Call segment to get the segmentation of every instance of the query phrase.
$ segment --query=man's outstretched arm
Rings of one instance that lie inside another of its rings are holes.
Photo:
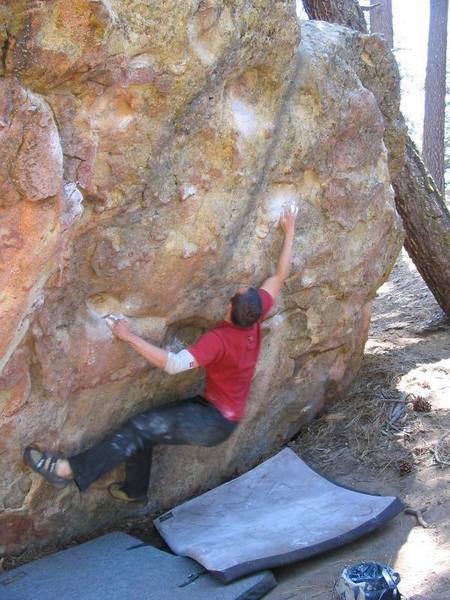
[[[289,274],[292,260],[292,253],[296,220],[298,209],[295,205],[290,205],[284,209],[280,219],[280,225],[284,233],[284,240],[281,252],[279,257],[275,274],[264,281],[261,287],[269,293],[275,301],[283,284]]]
[[[171,374],[175,374],[190,369],[195,368],[199,366],[196,360],[186,349],[176,354],[167,351],[146,341],[133,333],[125,319],[117,319],[107,318],[107,322],[115,336],[129,344],[132,348],[140,354],[153,366],[162,369]]]

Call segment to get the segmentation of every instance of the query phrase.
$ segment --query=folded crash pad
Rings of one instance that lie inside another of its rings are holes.
[[[226,585],[222,584],[205,572],[203,568],[192,560],[178,557],[150,546],[139,546],[140,540],[122,533],[113,533],[33,562],[0,575],[0,600],[220,600],[258,600],[276,585],[273,575],[266,571]]]
[[[283,565],[312,556],[349,542],[377,528],[403,510],[404,506],[398,498],[373,495],[346,488],[328,480],[309,467],[291,449],[285,449],[245,474],[173,509],[155,520],[154,524],[169,546],[177,555],[192,557],[220,580],[226,582],[258,570]]]

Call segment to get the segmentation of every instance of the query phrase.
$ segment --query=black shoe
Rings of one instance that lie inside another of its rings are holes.
[[[109,493],[114,499],[118,500],[132,504],[140,504],[145,505],[148,501],[148,497],[145,495],[136,497],[132,497],[127,494],[123,488],[123,483],[117,482],[113,482],[108,488]]]

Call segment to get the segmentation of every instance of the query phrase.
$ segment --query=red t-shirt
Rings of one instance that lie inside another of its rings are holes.
[[[258,289],[262,302],[262,314],[259,321],[250,327],[242,328],[226,321],[221,321],[213,328],[200,337],[194,344],[187,348],[200,366],[205,367],[206,373],[206,385],[203,395],[209,401],[229,420],[238,421],[244,414],[246,401],[255,369],[261,345],[261,321],[273,305],[273,297],[263,289]]]

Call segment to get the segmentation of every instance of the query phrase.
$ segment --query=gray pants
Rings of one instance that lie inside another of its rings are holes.
[[[122,462],[126,462],[126,474],[124,490],[130,498],[146,496],[150,478],[153,446],[157,444],[212,446],[220,444],[228,438],[237,426],[237,422],[229,421],[210,403],[200,396],[189,399],[168,404],[158,408],[139,413],[123,424],[117,431],[89,449],[68,459],[74,474],[75,481],[81,492],[102,476],[118,466]]]

